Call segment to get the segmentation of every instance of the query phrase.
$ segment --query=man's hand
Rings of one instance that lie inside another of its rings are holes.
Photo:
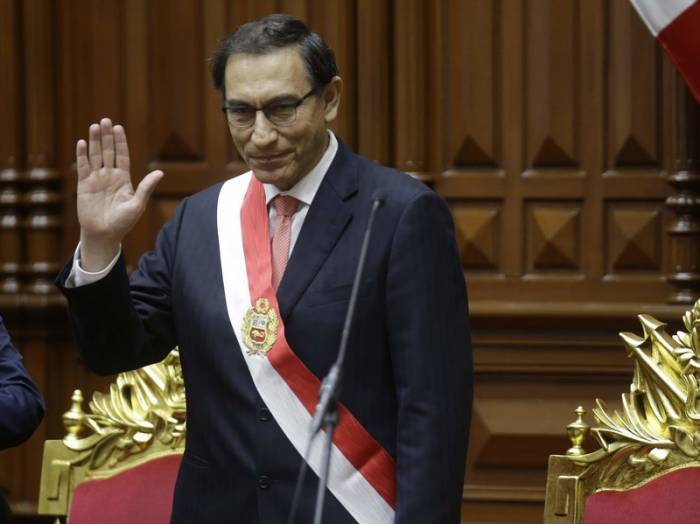
[[[135,190],[132,185],[130,173],[130,163],[127,141],[124,129],[119,124],[113,127],[110,119],[105,118],[98,124],[92,124],[89,129],[89,145],[82,139],[77,142],[76,151],[78,177],[77,192],[77,212],[81,230],[81,267],[88,272],[96,272],[105,268],[117,253],[123,238],[134,226],[145,210],[147,201],[156,185],[164,175],[159,169],[146,175]]]

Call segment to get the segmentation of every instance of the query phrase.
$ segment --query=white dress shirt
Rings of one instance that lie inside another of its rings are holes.
[[[329,130],[329,143],[325,152],[313,169],[289,190],[283,191],[271,184],[263,184],[268,207],[270,232],[272,237],[276,223],[276,210],[269,204],[274,197],[280,194],[294,196],[300,203],[296,211],[292,216],[290,250],[290,256],[296,242],[310,206],[338,150],[338,143],[334,134]],[[71,271],[66,281],[66,287],[78,287],[93,283],[105,277],[111,270],[117,262],[121,253],[121,245],[116,256],[103,270],[96,272],[88,272],[80,267],[80,243],[75,250]]]
[[[329,135],[329,144],[323,156],[312,170],[290,189],[286,191],[282,191],[272,184],[263,184],[269,213],[270,234],[272,238],[276,227],[276,212],[273,206],[269,205],[274,197],[281,194],[295,197],[300,203],[296,211],[292,216],[290,250],[290,256],[311,204],[326,173],[336,154],[338,147],[337,139],[332,132],[328,131]]]

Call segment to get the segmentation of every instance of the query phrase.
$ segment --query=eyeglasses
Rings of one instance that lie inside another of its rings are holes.
[[[292,101],[288,100],[274,101],[259,108],[242,103],[226,104],[222,107],[222,111],[226,114],[228,122],[231,126],[238,128],[250,128],[255,122],[258,111],[262,111],[269,122],[276,126],[283,127],[292,125],[296,121],[297,109],[303,104],[305,100],[313,95],[318,91],[318,87],[314,87],[307,93],[297,100]]]

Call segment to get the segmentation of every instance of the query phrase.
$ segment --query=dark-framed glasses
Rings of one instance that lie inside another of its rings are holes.
[[[244,103],[228,103],[223,105],[222,110],[226,115],[229,125],[238,128],[249,128],[255,123],[257,112],[262,111],[269,122],[276,126],[283,127],[292,125],[296,120],[297,110],[306,100],[319,90],[318,86],[313,88],[301,98],[294,100],[275,100],[261,107],[254,107]]]

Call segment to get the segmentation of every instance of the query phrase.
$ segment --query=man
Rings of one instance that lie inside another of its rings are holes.
[[[22,357],[12,344],[9,334],[0,316],[0,449],[5,449],[16,446],[28,439],[41,422],[44,412],[44,403],[40,393],[32,381],[22,363]],[[5,522],[10,513],[7,503],[0,491],[0,522]]]
[[[124,129],[105,119],[89,128],[89,144],[77,142],[78,201],[81,241],[74,258],[58,278],[69,301],[80,350],[89,366],[100,373],[113,373],[157,362],[175,345],[179,346],[187,394],[188,424],[186,448],[174,495],[173,522],[286,523],[320,381],[335,360],[363,234],[377,189],[386,195],[373,230],[346,359],[339,427],[334,440],[328,494],[324,508],[324,522],[458,523],[471,395],[471,360],[464,281],[456,250],[451,216],[443,200],[417,181],[352,154],[327,128],[337,115],[342,88],[331,49],[298,19],[274,14],[241,27],[222,42],[213,59],[213,82],[222,94],[231,137],[251,171],[185,199],[160,233],[154,250],[143,257],[129,282],[120,252],[120,242],[137,221],[162,173],[155,170],[132,190]],[[317,476],[305,476],[297,522],[310,522],[313,513]],[[318,475],[321,461],[321,439],[317,439],[307,462]]]

